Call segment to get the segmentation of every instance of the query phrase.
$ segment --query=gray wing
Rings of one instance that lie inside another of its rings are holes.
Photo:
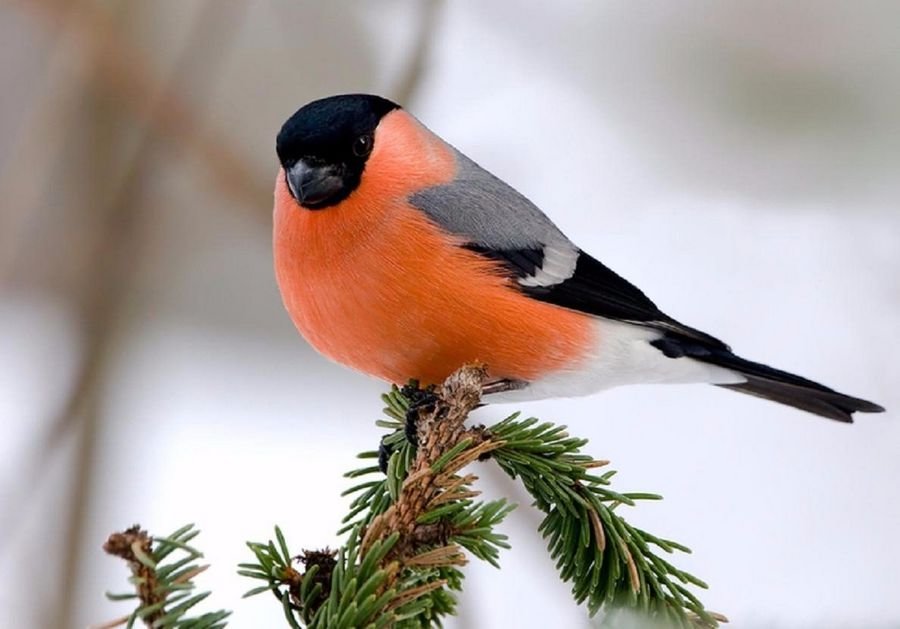
[[[456,178],[452,184],[433,187],[417,193],[409,200],[444,229],[468,240],[470,249],[503,263],[521,285],[526,287],[557,284],[573,276],[580,251],[541,210],[523,195],[458,151],[453,148],[457,164]]]
[[[542,211],[523,195],[458,151],[453,149],[457,164],[456,178],[452,184],[436,186],[414,194],[411,198],[412,203],[445,229],[453,233],[472,238],[481,245],[498,249],[508,249],[542,247],[547,243],[565,245],[577,249]]]
[[[457,173],[454,183],[428,188],[411,196],[409,201],[444,229],[466,239],[468,248],[499,263],[525,294],[537,299],[596,316],[639,324],[693,339],[714,348],[726,348],[725,344],[711,336],[679,323],[666,315],[639,289],[573,244],[542,211],[523,195],[455,149]]]

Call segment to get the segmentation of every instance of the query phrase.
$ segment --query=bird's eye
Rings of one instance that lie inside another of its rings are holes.
[[[356,156],[363,157],[371,153],[373,141],[371,136],[367,135],[363,135],[357,137],[354,141],[352,150]]]

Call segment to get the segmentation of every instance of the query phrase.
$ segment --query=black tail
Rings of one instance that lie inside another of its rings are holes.
[[[693,340],[670,335],[652,343],[668,356],[674,358],[687,356],[699,361],[723,367],[741,373],[748,381],[739,384],[717,385],[736,391],[770,400],[842,422],[852,423],[852,412],[872,413],[885,411],[883,407],[868,401],[839,393],[823,385],[796,375],[738,357],[727,349],[706,346]]]

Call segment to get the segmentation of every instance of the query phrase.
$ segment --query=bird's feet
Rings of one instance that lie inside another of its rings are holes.
[[[390,458],[394,450],[393,446],[386,443],[384,439],[382,439],[378,448],[378,467],[383,474],[387,474],[388,464]]]
[[[401,388],[401,394],[408,400],[408,406],[405,417],[404,434],[407,441],[414,446],[418,447],[418,423],[420,411],[424,409],[428,411],[432,411],[437,400],[434,385],[423,388],[419,387],[418,381],[413,380]],[[393,445],[389,444],[382,440],[378,448],[378,468],[386,474],[389,460],[395,449]]]
[[[508,379],[502,379],[485,383],[482,387],[482,396],[498,393],[520,390],[526,387],[528,383],[522,380]]]
[[[401,393],[410,402],[406,413],[404,430],[407,439],[413,446],[418,446],[418,423],[420,412],[422,409],[429,411],[433,410],[438,398],[433,385],[423,389],[418,386],[418,382],[413,381],[401,388]]]
[[[414,380],[401,388],[401,393],[408,401],[408,406],[405,417],[404,432],[407,441],[414,446],[418,447],[418,422],[421,410],[432,411],[438,399],[433,385],[424,388],[420,387],[417,381]],[[487,395],[518,390],[527,387],[527,382],[513,379],[502,379],[489,382],[482,386],[482,395]],[[383,441],[379,444],[378,453],[378,466],[382,472],[386,473],[389,460],[395,448]]]

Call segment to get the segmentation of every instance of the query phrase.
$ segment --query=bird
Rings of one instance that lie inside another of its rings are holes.
[[[853,412],[883,412],[881,405],[835,391],[809,379],[739,357],[722,340],[669,317],[639,289],[573,243],[533,202],[439,137],[398,104],[375,94],[341,94],[308,102],[287,119],[278,133],[275,146],[279,164],[274,193],[273,234],[274,268],[283,303],[298,331],[317,351],[336,362],[391,383],[439,383],[464,364],[476,362],[486,365],[485,402],[508,402],[588,395],[620,385],[655,383],[705,383],[756,396],[842,422],[852,422]]]

